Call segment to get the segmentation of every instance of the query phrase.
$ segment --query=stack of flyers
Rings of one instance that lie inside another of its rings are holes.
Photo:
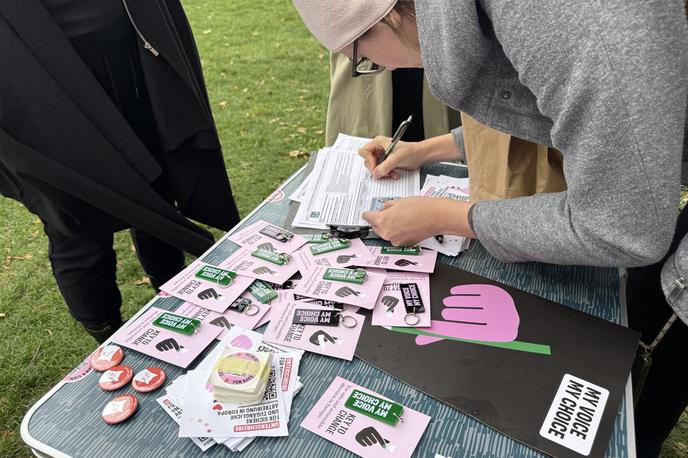
[[[420,194],[422,196],[448,198],[454,200],[465,201],[469,201],[469,182],[468,178],[456,178],[442,175],[440,176],[428,175],[422,188]],[[463,251],[467,249],[470,243],[470,238],[452,235],[444,235],[439,240],[436,238],[431,238],[421,241],[419,246],[437,251],[448,256],[456,256]]]
[[[210,353],[201,361],[196,369],[177,378],[167,387],[165,395],[158,399],[159,403],[180,427],[179,437],[189,437],[203,451],[219,443],[233,451],[240,451],[250,444],[254,437],[268,436],[272,437],[288,435],[288,424],[293,397],[302,388],[298,375],[299,364],[303,352],[263,343],[261,334],[249,330],[234,326]],[[243,406],[219,402],[213,398],[208,381],[214,364],[225,349],[230,346],[252,352],[274,352],[267,389],[261,403],[255,405]]]

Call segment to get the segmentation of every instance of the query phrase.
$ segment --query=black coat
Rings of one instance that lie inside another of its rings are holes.
[[[227,231],[240,219],[230,188],[191,30],[178,0],[127,0],[131,18],[141,34],[157,50],[157,56],[140,46],[142,66],[164,154],[161,161],[156,161],[127,123],[39,0],[0,0],[0,194],[19,200],[30,210],[59,231],[73,236],[96,235],[128,227],[136,227],[188,252],[199,255],[212,244],[209,234],[184,216]],[[164,173],[179,209],[167,203],[150,185]]]

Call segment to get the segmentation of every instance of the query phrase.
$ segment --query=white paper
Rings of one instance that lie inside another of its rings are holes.
[[[363,159],[357,153],[329,148],[320,151],[317,156],[307,197],[301,203],[293,224],[298,227],[309,227],[326,224],[368,226],[367,222],[361,218],[361,213],[376,208],[377,199],[389,200],[420,194],[420,171],[399,171],[400,179],[381,179],[375,180],[365,167]]]

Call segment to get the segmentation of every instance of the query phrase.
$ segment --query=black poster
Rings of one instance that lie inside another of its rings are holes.
[[[639,336],[637,332],[471,273],[440,263],[431,277],[431,297],[433,326],[429,328],[384,328],[371,325],[367,318],[356,353],[360,358],[437,399],[453,406],[502,433],[543,452],[557,457],[604,456],[632,364]]]

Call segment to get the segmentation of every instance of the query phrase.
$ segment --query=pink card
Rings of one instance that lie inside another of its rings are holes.
[[[183,300],[220,313],[224,312],[251,284],[255,279],[238,275],[231,279],[226,275],[226,270],[199,261],[195,261],[161,287],[161,291]],[[213,278],[218,280],[211,280]]]
[[[392,270],[411,272],[423,272],[430,273],[434,272],[437,256],[437,252],[432,250],[421,248],[421,255],[393,254],[382,254],[383,247],[374,246],[369,248],[375,258],[367,264],[368,267],[381,268]]]
[[[345,405],[354,390],[394,403],[401,404],[337,376],[307,415],[300,426],[362,457],[368,458],[411,457],[430,421],[431,417],[404,406],[402,414],[403,421],[393,426],[365,415]]]
[[[356,327],[346,327],[341,324],[333,326],[326,326],[293,324],[293,320],[296,310],[325,311],[335,313],[339,312],[318,306],[292,302],[287,304],[282,310],[281,315],[273,317],[263,337],[264,342],[277,344],[343,359],[350,361],[352,360],[362,330],[365,317],[348,310],[342,312],[345,316],[353,317],[356,321]]]
[[[378,297],[372,316],[372,324],[378,326],[417,327],[431,327],[430,293],[430,287],[429,274],[425,273],[405,272],[388,272],[381,292]],[[404,298],[400,286],[400,285],[417,284],[420,299],[425,309],[423,313],[417,313],[417,318],[407,316]]]
[[[270,302],[270,308],[264,316],[261,319],[252,329],[258,328],[271,321],[272,318],[278,316],[287,303],[293,301],[293,293],[289,290],[277,290],[278,297]]]
[[[214,326],[205,326],[201,325],[197,333],[190,335],[170,331],[152,324],[158,316],[168,311],[154,307],[153,306],[132,323],[118,331],[112,338],[113,342],[169,363],[185,368],[222,332],[221,328]],[[170,312],[179,315],[183,314],[175,312]]]
[[[308,244],[297,250],[294,254],[300,270],[302,274],[318,266],[329,267],[365,266],[370,262],[374,261],[374,257],[371,253],[369,248],[359,239],[351,239],[351,247],[330,252],[317,255],[312,254],[310,247],[317,247],[319,244]]]
[[[260,246],[277,252],[291,254],[307,242],[304,238],[262,220],[236,232],[229,236],[229,240],[241,246],[246,246],[256,248]],[[284,238],[279,234],[284,234],[292,237],[285,241],[279,240]]]
[[[259,279],[280,285],[284,283],[292,277],[299,269],[297,264],[292,257],[285,265],[279,265],[259,258],[251,255],[255,248],[247,246],[241,248],[229,258],[220,263],[220,267],[237,273],[243,276]]]
[[[357,306],[368,309],[373,309],[377,298],[381,290],[385,279],[385,275],[366,270],[367,277],[363,284],[347,283],[349,282],[325,280],[323,277],[328,268],[324,267],[317,267],[309,271],[301,273],[305,276],[292,291],[296,294],[313,298],[329,300]]]

